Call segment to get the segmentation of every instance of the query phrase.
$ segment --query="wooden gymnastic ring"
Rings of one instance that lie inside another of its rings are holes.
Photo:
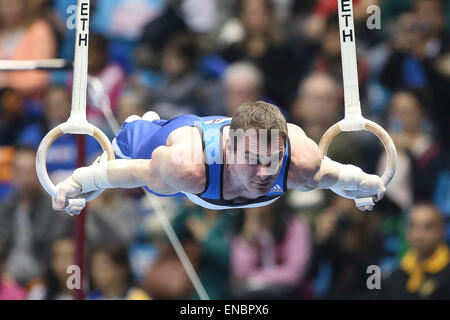
[[[370,131],[378,137],[382,142],[386,151],[387,155],[387,159],[386,168],[381,178],[385,187],[389,184],[395,174],[397,158],[397,151],[393,142],[390,136],[381,126],[374,122],[366,119],[364,130]],[[328,148],[333,139],[342,131],[338,123],[336,123],[326,131],[320,141],[319,147],[324,157],[327,155]]]
[[[36,159],[36,169],[39,181],[44,188],[52,197],[56,198],[57,192],[56,186],[52,182],[49,177],[46,166],[47,153],[54,141],[61,136],[65,134],[60,125],[48,132],[41,142],[38,149]],[[115,160],[115,154],[111,143],[106,135],[98,128],[94,127],[93,136],[99,143],[104,151],[106,151],[108,156],[108,160]],[[98,196],[102,192],[100,190],[79,195],[77,198],[85,198],[88,202]]]

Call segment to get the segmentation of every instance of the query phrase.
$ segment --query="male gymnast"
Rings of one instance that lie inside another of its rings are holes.
[[[53,200],[53,209],[64,211],[68,198],[74,198],[80,194],[108,188],[129,188],[142,187],[159,196],[185,196],[200,206],[216,210],[264,206],[275,201],[290,188],[305,191],[316,189],[330,189],[339,195],[351,199],[370,197],[376,202],[382,199],[386,190],[379,176],[365,173],[358,167],[348,164],[344,165],[323,156],[316,143],[305,135],[300,127],[286,122],[278,107],[262,101],[243,104],[230,118],[220,116],[200,117],[193,115],[185,115],[168,120],[161,120],[155,112],[148,112],[141,118],[133,115],[127,119],[113,141],[114,151],[119,159],[108,161],[105,153],[90,166],[76,169],[70,177],[57,185],[57,196]],[[82,207],[74,206],[65,210],[71,215],[81,213]],[[360,211],[372,210],[373,206],[361,206]]]

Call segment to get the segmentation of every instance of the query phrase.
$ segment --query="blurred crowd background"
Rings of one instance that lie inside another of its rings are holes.
[[[198,207],[181,198],[161,198],[162,204],[211,299],[372,299],[408,298],[419,299],[450,298],[450,133],[450,0],[354,0],[360,94],[364,116],[382,125],[393,136],[398,152],[397,172],[384,198],[372,212],[359,212],[352,201],[341,198],[326,189],[304,193],[292,190],[273,205],[261,208],[216,212]],[[316,143],[327,129],[342,118],[344,113],[337,0],[91,0],[91,29],[89,49],[89,73],[100,80],[110,100],[114,114],[120,124],[129,116],[153,110],[165,119],[188,113],[200,115],[229,115],[244,102],[261,99],[278,105],[288,121],[300,125]],[[35,170],[36,150],[42,138],[50,129],[67,120],[70,112],[72,71],[36,72],[0,72],[0,299],[73,299],[73,293],[66,285],[68,266],[74,264],[74,218],[52,210],[51,199],[39,184]],[[199,299],[142,190],[108,190],[89,204],[87,223],[88,299]],[[31,59],[62,58],[72,62],[74,51],[75,0],[0,0],[0,59]],[[330,147],[329,156],[336,161],[358,165],[367,172],[382,174],[386,160],[383,147],[372,134],[359,132],[339,135]],[[54,183],[66,178],[75,168],[77,149],[74,135],[59,138],[49,151],[46,165]],[[88,103],[88,120],[102,129],[112,139],[114,134],[101,112]],[[381,290],[368,290],[367,280],[373,273],[367,270],[373,264],[381,269]],[[366,12],[370,5],[379,5],[381,29],[370,30],[365,23],[377,11]],[[89,164],[98,156],[101,147],[88,138],[86,154]]]

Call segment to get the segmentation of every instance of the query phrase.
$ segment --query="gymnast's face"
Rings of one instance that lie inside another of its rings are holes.
[[[236,146],[234,149],[232,142],[228,141],[227,148],[227,163],[231,165],[232,169],[230,171],[234,179],[239,180],[246,190],[254,194],[262,195],[268,192],[273,185],[277,178],[283,163],[283,158],[285,151],[285,143],[283,138],[273,139],[269,138],[263,140],[259,138],[252,139],[248,137],[236,138]]]

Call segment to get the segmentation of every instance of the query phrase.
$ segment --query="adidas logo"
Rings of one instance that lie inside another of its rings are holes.
[[[281,192],[283,191],[281,187],[280,188],[279,184],[277,184],[271,188],[268,193],[272,193]]]

